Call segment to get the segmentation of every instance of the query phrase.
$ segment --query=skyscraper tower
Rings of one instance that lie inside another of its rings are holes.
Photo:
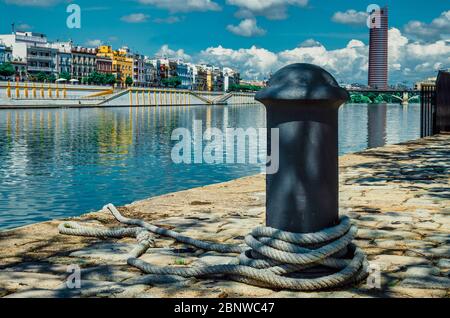
[[[368,83],[369,87],[376,89],[384,89],[388,87],[388,7],[386,6],[378,10],[374,10],[371,14],[370,42],[369,53],[369,76]]]

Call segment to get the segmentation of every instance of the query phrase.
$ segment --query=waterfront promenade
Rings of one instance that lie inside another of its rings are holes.
[[[71,108],[93,107],[148,106],[166,106],[213,105],[255,104],[254,93],[240,92],[206,91],[195,91],[183,89],[171,88],[146,88],[138,87],[116,88],[109,86],[81,85],[52,84],[36,83],[0,82],[0,109],[15,108]]]
[[[450,133],[396,145],[392,145],[340,157],[340,200],[341,214],[349,215],[360,228],[356,242],[365,252],[371,264],[376,264],[381,272],[380,288],[371,289],[365,284],[333,291],[307,293],[264,289],[222,279],[168,279],[150,275],[145,277],[137,270],[126,265],[125,257],[135,244],[135,239],[103,240],[59,235],[57,229],[59,221],[50,221],[0,233],[0,296],[17,297],[267,297],[450,297]],[[119,209],[126,216],[139,218],[199,239],[238,244],[252,228],[264,223],[265,201],[265,186],[263,174],[219,184],[173,193],[134,203]],[[191,266],[206,264],[220,264],[235,261],[233,256],[195,250],[176,243],[170,239],[157,237],[154,245],[141,259],[156,265]],[[113,227],[119,225],[105,210],[84,215],[73,220],[101,226]],[[67,266],[72,264],[81,266],[82,289],[68,290],[65,284]]]

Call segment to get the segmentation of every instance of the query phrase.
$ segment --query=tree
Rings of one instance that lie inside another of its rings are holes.
[[[105,75],[97,72],[92,72],[88,77],[88,79],[87,79],[90,84],[100,85],[105,84]]]
[[[9,77],[15,74],[15,69],[13,65],[11,63],[7,62],[7,63],[0,64],[0,75],[5,77]]]
[[[166,87],[171,87],[175,88],[181,85],[182,83],[181,79],[177,76],[176,77],[166,78],[165,77],[162,81],[162,84]]]
[[[56,81],[56,76],[53,74],[49,74],[51,75],[47,75],[47,78],[48,82],[52,83]]]
[[[233,84],[229,87],[229,91],[248,91],[252,92],[261,90],[262,88],[259,86],[252,85],[246,84]]]
[[[125,83],[127,86],[131,86],[133,83],[133,79],[129,76],[128,75],[125,81]]]
[[[39,72],[36,76],[37,81],[42,82],[46,82],[48,78],[47,79],[47,75],[43,72]]]
[[[59,74],[59,78],[66,79],[68,82],[71,78],[71,77],[70,73],[66,72],[62,72]]]
[[[106,74],[105,77],[105,84],[109,85],[113,85],[116,84],[116,79],[114,75],[112,74]]]

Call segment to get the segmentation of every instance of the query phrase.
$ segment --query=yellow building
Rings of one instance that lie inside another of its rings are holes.
[[[212,91],[213,89],[213,75],[211,70],[209,69],[208,68],[206,76],[207,88],[208,91]]]
[[[101,57],[108,57],[112,59],[112,72],[115,76],[124,85],[127,77],[133,78],[133,66],[134,62],[132,57],[129,56],[129,52],[126,48],[122,48],[116,51],[113,50],[111,46],[99,46],[97,55]]]

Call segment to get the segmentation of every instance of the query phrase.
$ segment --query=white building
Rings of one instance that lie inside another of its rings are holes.
[[[0,40],[6,45],[12,47],[13,59],[20,61],[26,62],[28,73],[37,73],[41,72],[49,74],[56,74],[57,72],[56,66],[57,54],[58,51],[49,44],[47,38],[44,34],[29,32],[15,32],[11,34],[0,35]]]
[[[232,85],[239,84],[239,82],[240,74],[234,70],[228,67],[224,67],[223,70],[224,83],[223,84],[223,89],[226,93],[229,90]]]
[[[136,86],[146,86],[146,68],[145,57],[142,55],[138,54],[134,54],[133,57],[133,81]]]

